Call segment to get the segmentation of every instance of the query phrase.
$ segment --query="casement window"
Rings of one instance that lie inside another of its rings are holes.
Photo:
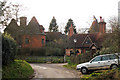
[[[30,42],[29,38],[26,38],[25,40],[25,44],[29,44]]]

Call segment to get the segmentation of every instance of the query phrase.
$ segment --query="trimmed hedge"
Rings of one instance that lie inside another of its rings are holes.
[[[16,49],[16,44],[15,40],[8,34],[6,33],[2,35],[2,64],[5,65],[6,65],[14,61],[16,53],[17,47]]]
[[[15,57],[17,58],[15,59],[20,60],[24,60],[31,63],[50,63],[48,62],[53,63],[64,63],[64,57],[62,56],[19,56],[21,55]]]

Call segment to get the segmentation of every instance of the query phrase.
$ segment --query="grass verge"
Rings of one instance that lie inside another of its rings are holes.
[[[3,80],[5,78],[9,79],[7,78],[14,78],[14,80],[16,79],[17,80],[19,78],[24,78],[28,79],[33,73],[34,72],[32,68],[29,64],[30,63],[25,62],[27,61],[19,60],[14,60],[16,61],[6,66],[3,66],[2,71],[2,76]]]
[[[65,65],[62,65],[65,67],[69,69],[76,69],[77,64],[69,64]]]
[[[100,72],[99,71],[95,72],[92,73],[88,75],[84,75],[81,79],[82,80],[120,80],[120,69],[115,69],[111,70],[104,70]]]

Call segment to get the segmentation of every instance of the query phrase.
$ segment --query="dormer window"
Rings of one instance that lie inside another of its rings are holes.
[[[86,40],[85,44],[86,42],[86,44],[90,44],[90,40]]]

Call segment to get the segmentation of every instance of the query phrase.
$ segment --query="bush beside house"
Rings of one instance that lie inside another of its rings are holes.
[[[17,46],[15,40],[8,34],[6,33],[2,35],[2,77],[3,79],[10,78],[8,79],[13,78],[17,80],[17,78],[27,78],[31,75],[33,74],[33,69],[31,67],[27,62],[19,60],[15,60],[15,58],[17,50]]]

